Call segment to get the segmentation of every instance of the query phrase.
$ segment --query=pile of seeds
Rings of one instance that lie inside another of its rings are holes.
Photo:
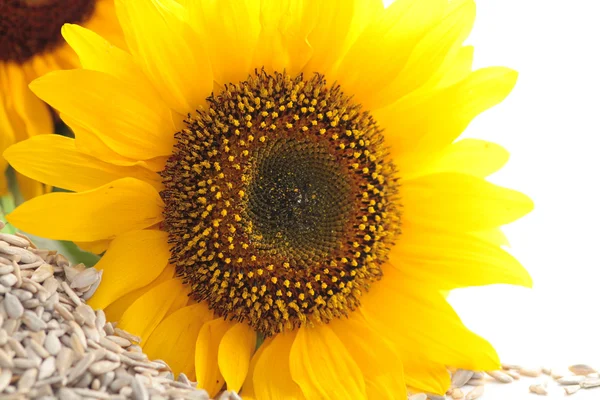
[[[103,311],[95,311],[85,303],[99,286],[102,272],[80,265],[72,266],[65,257],[53,251],[38,249],[25,236],[0,233],[0,399],[58,399],[62,400],[91,399],[209,399],[205,391],[195,389],[195,384],[181,373],[176,381],[170,369],[162,360],[150,361],[139,346],[140,338],[122,330],[107,321]]]
[[[409,396],[409,400],[444,400],[448,399],[459,400],[477,400],[484,394],[484,385],[491,382],[503,384],[509,384],[524,377],[533,378],[539,378],[545,375],[547,379],[535,381],[528,387],[531,393],[544,396],[550,394],[552,379],[556,390],[561,387],[566,395],[571,395],[582,389],[590,389],[597,388],[600,392],[600,373],[590,366],[582,364],[573,365],[564,370],[558,370],[546,368],[528,368],[512,364],[502,364],[502,370],[485,372],[464,370],[460,369],[452,371],[451,388],[447,391],[447,396],[419,393]]]

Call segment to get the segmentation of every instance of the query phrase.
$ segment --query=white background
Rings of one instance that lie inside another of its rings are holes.
[[[523,191],[532,197],[537,205],[534,212],[505,229],[511,243],[510,251],[528,268],[534,280],[534,290],[500,286],[461,290],[452,294],[450,300],[468,326],[490,340],[498,350],[503,361],[529,365],[566,366],[576,363],[587,363],[600,368],[600,88],[600,0],[477,0],[478,9],[476,25],[467,43],[475,45],[475,67],[505,65],[520,71],[519,80],[514,91],[504,103],[478,117],[465,132],[464,137],[476,137],[500,143],[511,152],[511,159],[505,168],[491,177],[491,181]],[[600,398],[600,390],[586,392],[573,398]],[[530,398],[526,394],[508,399]]]

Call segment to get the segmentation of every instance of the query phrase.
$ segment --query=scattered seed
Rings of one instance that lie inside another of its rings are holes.
[[[452,389],[450,394],[452,398],[457,400],[462,399],[464,398],[464,394],[462,390],[459,388],[456,388]]]
[[[558,383],[562,385],[571,385],[580,384],[586,379],[585,376],[573,375],[575,376],[565,376],[557,380]]]
[[[521,368],[519,371],[520,374],[524,376],[533,377],[538,377],[542,375],[542,369],[540,368]]]
[[[477,399],[483,395],[484,391],[484,386],[475,386],[471,391],[466,394],[465,400],[473,400]]]
[[[586,376],[590,374],[598,372],[595,369],[588,365],[582,364],[577,364],[568,367],[569,371],[576,375],[581,375]]]
[[[548,393],[547,389],[545,384],[541,383],[539,384],[533,384],[529,386],[530,393],[531,392],[540,395],[547,395]]]
[[[70,285],[72,289],[84,288],[90,286],[98,280],[98,271],[94,268],[88,268],[75,275]]]
[[[466,384],[473,376],[473,371],[459,369],[452,375],[451,386],[451,387],[456,388],[460,388]]]
[[[485,372],[497,381],[503,383],[509,383],[513,382],[513,380],[510,376],[505,373],[501,371],[487,371]]]
[[[516,371],[512,370],[505,370],[507,371],[503,371],[507,374],[512,378],[515,380],[519,380],[521,378],[520,374]]]
[[[600,378],[594,377],[590,378],[586,377],[586,379],[580,384],[582,388],[586,388],[586,389],[590,388],[599,387],[600,385]]]
[[[563,387],[565,391],[566,395],[571,395],[575,393],[581,389],[581,386],[579,385],[569,385]]]
[[[6,293],[4,300],[4,307],[7,313],[9,318],[15,319],[20,318],[24,312],[24,308],[20,301],[16,296],[11,293]]]

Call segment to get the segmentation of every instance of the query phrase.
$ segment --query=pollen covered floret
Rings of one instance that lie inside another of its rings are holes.
[[[306,79],[301,75],[294,78],[282,73],[268,74],[262,71],[239,84],[227,85],[220,94],[209,97],[207,108],[187,117],[186,128],[176,134],[177,145],[163,172],[164,229],[168,230],[173,264],[197,301],[206,300],[218,316],[246,322],[259,332],[268,335],[319,321],[323,323],[344,315],[358,306],[361,294],[382,275],[381,266],[399,228],[399,213],[394,165],[387,159],[381,132],[373,118],[344,94],[339,86],[328,87],[322,74]]]

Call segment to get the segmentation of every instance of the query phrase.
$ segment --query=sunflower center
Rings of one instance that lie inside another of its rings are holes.
[[[310,79],[261,72],[237,85],[227,85],[221,93],[208,97],[208,109],[198,111],[186,120],[187,127],[176,134],[177,145],[162,174],[165,189],[161,194],[165,203],[164,229],[168,231],[172,254],[171,261],[197,301],[207,301],[217,315],[247,323],[266,336],[285,330],[346,315],[358,306],[361,293],[382,276],[381,268],[393,239],[399,231],[399,211],[394,166],[386,157],[382,133],[375,121],[337,87],[328,87],[323,76],[317,75]]]
[[[95,5],[95,0],[0,0],[0,61],[11,61],[19,63],[24,63],[35,55],[51,49],[62,42],[61,28],[64,23],[83,23],[92,15]]]

